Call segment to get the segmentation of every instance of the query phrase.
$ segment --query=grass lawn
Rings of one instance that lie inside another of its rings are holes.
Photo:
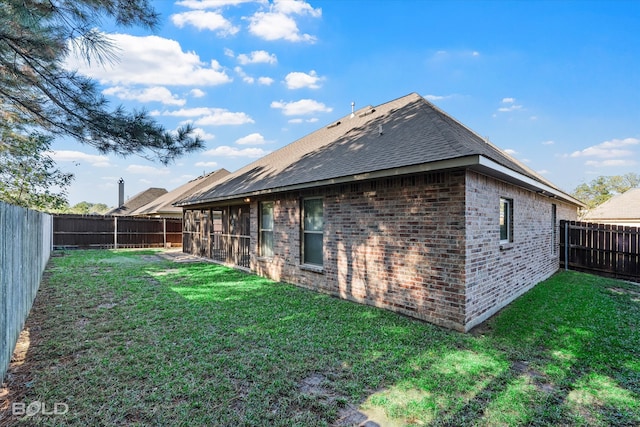
[[[472,334],[461,334],[379,309],[355,304],[209,263],[176,264],[157,257],[155,250],[59,252],[51,261],[25,330],[26,352],[16,357],[0,398],[0,423],[32,425],[157,425],[274,426],[357,425],[369,417],[382,425],[590,425],[640,425],[640,286],[574,272],[562,272],[537,286]],[[12,416],[11,402],[31,403],[38,401],[50,412],[57,401],[69,406],[64,415]]]

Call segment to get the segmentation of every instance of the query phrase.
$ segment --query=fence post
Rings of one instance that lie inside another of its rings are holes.
[[[166,227],[166,218],[163,218],[163,246],[166,250],[167,246]]]
[[[117,216],[114,216],[114,249],[117,249],[117,235],[118,231],[117,222]]]

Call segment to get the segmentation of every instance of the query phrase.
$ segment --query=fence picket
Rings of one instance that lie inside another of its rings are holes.
[[[566,268],[583,271],[587,271],[625,279],[640,280],[640,228],[627,226],[570,221],[560,221],[561,230],[560,249],[560,265]]]
[[[52,247],[51,233],[52,223],[50,215],[10,205],[0,202],[0,382],[2,382],[10,361],[16,343],[30,310],[40,284],[40,280],[50,256]]]
[[[54,227],[53,233],[54,237],[54,245],[55,249],[74,248],[128,248],[182,246],[182,218],[147,218],[120,216],[81,215],[55,215],[53,219]]]

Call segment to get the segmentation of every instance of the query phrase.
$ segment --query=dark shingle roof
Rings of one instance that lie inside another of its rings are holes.
[[[132,211],[129,215],[172,215],[181,214],[182,209],[173,205],[176,202],[203,189],[210,187],[215,183],[231,173],[225,169],[220,169],[192,180],[181,186]]]
[[[124,205],[113,209],[105,213],[105,215],[131,215],[131,213],[140,207],[150,202],[167,193],[167,190],[163,188],[150,188],[137,194],[125,201]]]
[[[556,190],[553,185],[415,93],[408,95],[376,107],[366,107],[310,134],[258,160],[235,172],[208,191],[195,194],[179,202],[181,206],[234,198],[266,191],[276,191],[294,186],[300,187],[320,181],[325,182],[340,178],[476,155],[485,157],[496,163]]]

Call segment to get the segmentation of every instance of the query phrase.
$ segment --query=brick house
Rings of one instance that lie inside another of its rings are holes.
[[[207,191],[189,197],[177,203],[184,209],[183,251],[240,266],[267,277],[366,304],[388,309],[457,330],[467,331],[558,270],[558,226],[560,219],[575,219],[580,203],[415,93],[381,105],[363,108],[286,146],[233,173]],[[221,224],[213,224],[214,215],[222,215]]]

